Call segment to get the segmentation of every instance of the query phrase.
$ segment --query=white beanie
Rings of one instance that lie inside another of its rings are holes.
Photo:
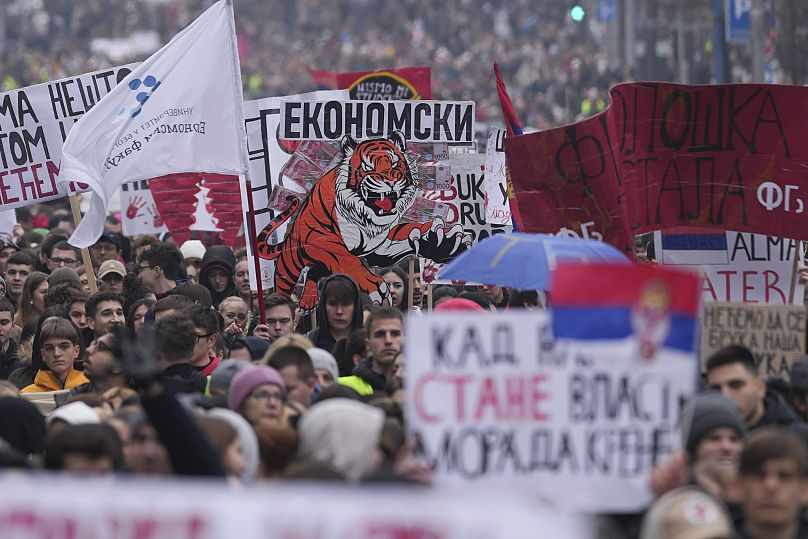
[[[100,418],[96,411],[84,402],[76,401],[67,404],[56,409],[47,415],[46,420],[48,426],[55,420],[61,420],[70,425],[93,424],[97,424],[101,422]]]
[[[200,240],[188,240],[183,243],[180,249],[181,253],[185,259],[193,258],[197,258],[202,259],[206,251],[205,247]]]

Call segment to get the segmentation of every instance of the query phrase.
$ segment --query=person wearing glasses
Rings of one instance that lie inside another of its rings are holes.
[[[142,252],[134,269],[143,284],[150,288],[158,300],[168,296],[172,290],[176,288],[176,282],[183,264],[181,252],[174,246],[164,243],[151,246]]]
[[[121,235],[106,230],[91,248],[93,254],[98,263],[102,263],[109,260],[118,260],[120,255],[121,247]]]
[[[60,241],[52,247],[50,255],[45,262],[50,273],[61,267],[65,267],[75,269],[81,262],[81,257],[80,250],[72,246],[66,241]]]
[[[194,327],[195,342],[192,355],[189,362],[196,370],[207,376],[212,374],[221,361],[221,357],[218,353],[220,334],[220,326],[218,314],[210,308],[202,305],[192,305],[182,310],[182,316],[191,321]]]
[[[247,364],[238,371],[233,378],[229,387],[227,397],[228,407],[242,415],[254,428],[262,425],[279,425],[282,420],[284,405],[287,393],[283,379],[278,371],[268,366]]]

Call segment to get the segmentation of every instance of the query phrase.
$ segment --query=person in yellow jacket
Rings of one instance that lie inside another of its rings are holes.
[[[44,365],[40,365],[34,380],[34,383],[23,388],[20,393],[48,392],[74,388],[89,381],[82,372],[74,369],[73,365],[79,354],[78,333],[75,326],[68,320],[60,318],[54,318],[44,322],[40,330],[41,354]]]

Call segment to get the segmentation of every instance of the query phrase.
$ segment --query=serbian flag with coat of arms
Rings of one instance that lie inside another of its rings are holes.
[[[238,182],[237,174],[246,174],[247,165],[241,78],[237,49],[231,0],[220,0],[132,72],[73,126],[63,146],[58,184],[83,183],[92,191],[88,212],[69,240],[76,247],[89,247],[103,232],[108,203],[114,192],[124,183],[182,172],[233,174],[233,182]]]

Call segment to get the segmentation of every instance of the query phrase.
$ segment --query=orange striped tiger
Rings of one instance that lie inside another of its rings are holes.
[[[389,266],[409,255],[420,255],[438,262],[445,262],[467,249],[470,239],[459,224],[447,228],[441,219],[420,223],[399,223],[401,216],[414,202],[418,187],[405,153],[405,142],[402,133],[396,132],[388,139],[372,139],[358,143],[348,135],[342,140],[342,161],[318,181],[304,202],[290,196],[291,206],[271,221],[257,237],[257,253],[260,258],[275,260],[275,291],[290,294],[303,272],[307,272],[300,308],[305,311],[311,311],[317,304],[317,280],[333,273],[344,273],[351,276],[376,304],[391,300],[391,294],[384,280],[372,273],[365,263],[375,266]],[[277,244],[269,244],[271,233],[298,211],[285,239]]]

